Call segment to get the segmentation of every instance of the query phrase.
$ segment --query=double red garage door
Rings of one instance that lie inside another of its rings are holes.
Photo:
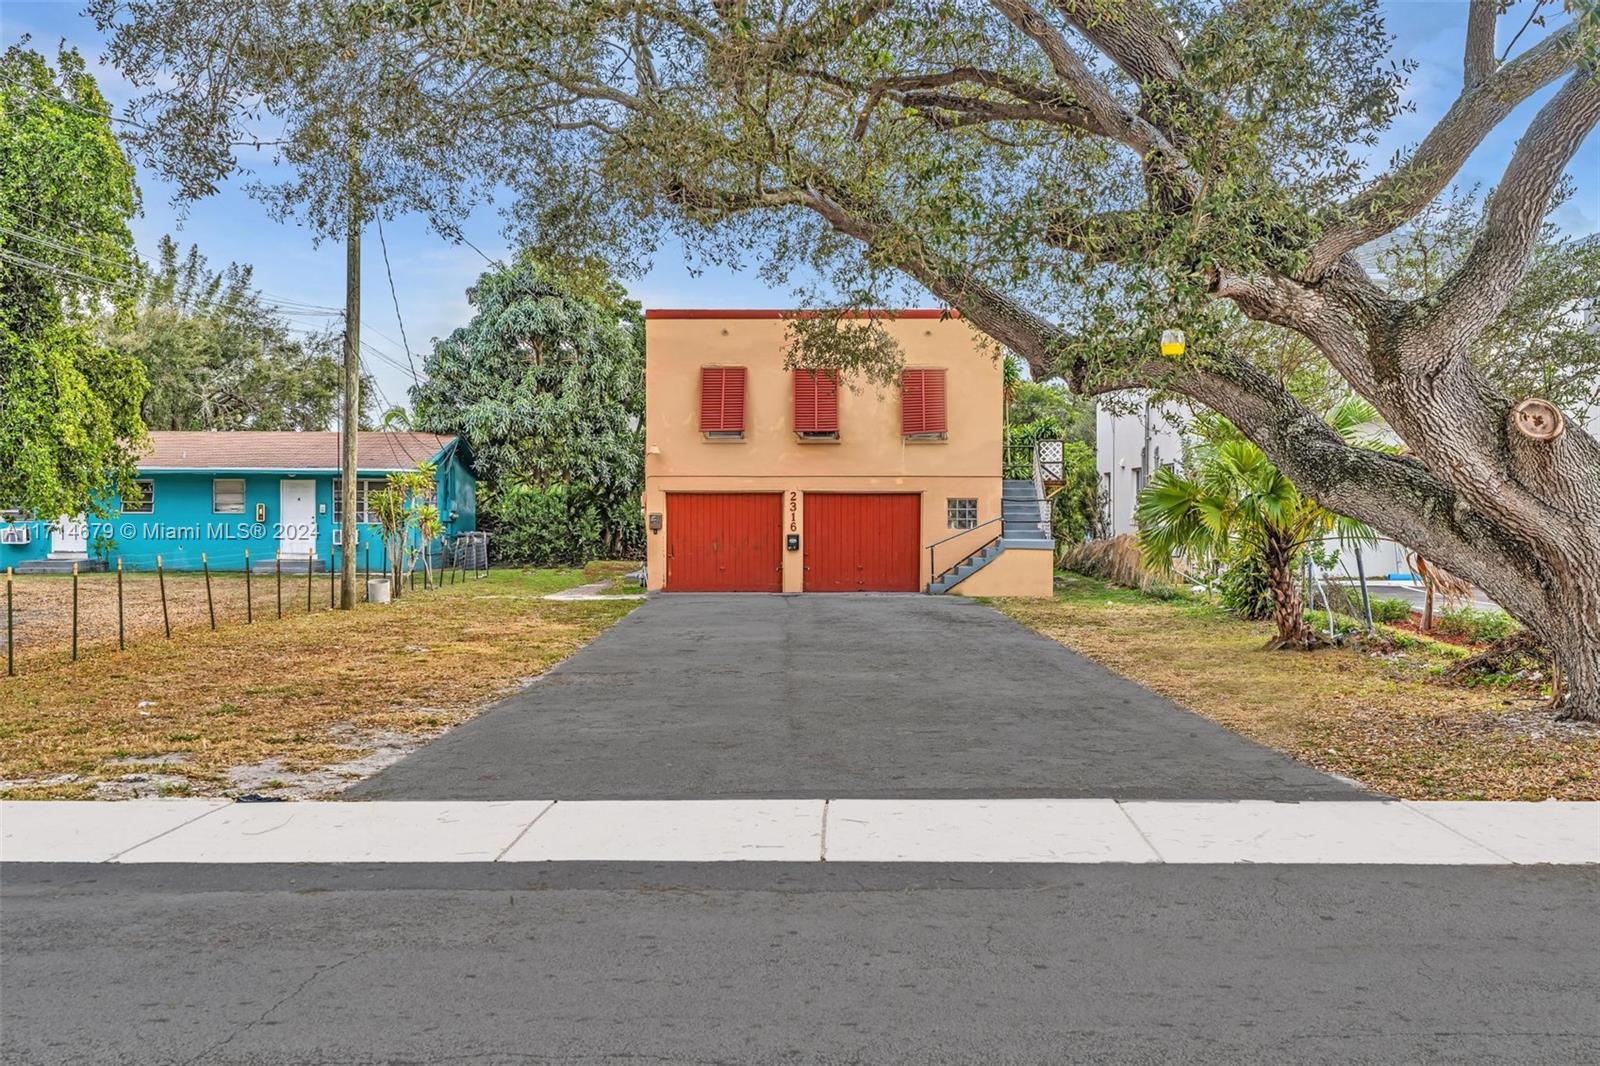
[[[780,493],[669,493],[667,497],[667,568],[665,587],[668,591],[781,592],[784,547],[783,498]],[[802,545],[805,591],[917,591],[920,587],[920,498],[915,494],[851,493],[806,493]]]

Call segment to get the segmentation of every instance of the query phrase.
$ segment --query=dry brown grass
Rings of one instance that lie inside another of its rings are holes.
[[[14,632],[19,664],[25,669],[34,664],[70,659],[72,612],[72,579],[70,575],[30,574],[13,578]],[[211,601],[219,627],[246,622],[247,614],[259,622],[277,618],[278,584],[274,574],[254,574],[250,579],[248,612],[246,578],[241,572],[211,574]],[[118,647],[117,575],[113,572],[79,574],[79,652]],[[155,573],[131,572],[123,574],[123,622],[125,639],[130,646],[164,638],[160,583]],[[169,571],[165,576],[167,610],[173,632],[210,627],[205,578],[199,573]],[[282,610],[285,616],[307,613],[308,575],[285,573],[282,579]],[[312,613],[330,610],[330,574],[323,572],[310,576],[310,601]]]
[[[1449,660],[1436,650],[1418,646],[1383,656],[1352,649],[1325,649],[1310,653],[1260,650],[1271,626],[1238,620],[1206,604],[1185,600],[1162,601],[1073,575],[1063,579],[1064,586],[1053,601],[996,601],[996,605],[1017,620],[1204,716],[1321,769],[1348,776],[1391,796],[1415,799],[1532,799],[1600,800],[1600,729],[1581,723],[1558,723],[1536,694],[1487,687],[1467,688],[1441,683],[1436,675]]]
[[[156,632],[118,653],[113,642],[88,650],[77,664],[43,647],[29,655],[18,678],[0,678],[0,793],[12,797],[126,795],[128,776],[158,781],[160,791],[204,794],[230,791],[229,771],[273,760],[287,776],[354,761],[375,748],[429,738],[562,660],[633,607],[633,602],[550,602],[542,595],[581,582],[582,572],[572,571],[503,571],[427,593],[408,594],[391,607],[363,605],[353,612],[320,610],[272,619],[245,626],[242,609],[216,632],[190,625],[166,641]]]

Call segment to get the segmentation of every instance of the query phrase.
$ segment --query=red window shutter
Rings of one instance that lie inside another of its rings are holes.
[[[703,367],[701,374],[700,428],[702,432],[744,432],[746,367]]]
[[[796,432],[827,433],[839,432],[837,397],[838,379],[836,370],[802,370],[794,371],[794,423]]]
[[[934,434],[947,432],[946,411],[946,386],[944,369],[908,369],[903,372],[902,387],[902,435]]]

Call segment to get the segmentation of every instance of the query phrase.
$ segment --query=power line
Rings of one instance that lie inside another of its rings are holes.
[[[83,248],[62,243],[37,230],[20,230],[0,225],[0,232],[8,232],[20,238],[65,252],[81,255],[90,260],[101,262],[124,270],[125,266]],[[292,297],[288,297],[255,287],[254,292],[276,307],[284,309],[292,308],[343,315],[343,309],[334,306],[318,304]],[[34,218],[36,225],[44,219],[39,212],[20,204],[7,205],[7,210],[22,210]],[[57,220],[82,235],[86,235],[82,229],[64,220]]]
[[[92,276],[58,263],[47,263],[9,248],[0,247],[0,256],[34,270],[60,277],[138,295],[144,292],[144,288],[131,282]],[[342,310],[320,308],[315,305],[289,306],[261,299],[257,305],[285,317],[328,318],[342,316]],[[81,249],[76,249],[16,231],[0,224],[0,232],[8,232],[48,248],[70,253],[82,254],[93,262],[114,265],[113,261],[97,257]]]
[[[363,340],[359,342],[361,347],[374,357],[382,361],[386,364],[402,372],[407,372],[407,367],[391,355]]]
[[[401,342],[396,340],[391,336],[377,329],[365,320],[361,320],[361,324],[364,330],[382,338],[390,344],[396,347],[401,347]]]
[[[30,99],[46,100],[90,117],[102,119],[146,132],[154,132],[153,127],[118,115],[110,111],[98,111],[68,99],[64,96],[42,93],[18,79],[0,78],[0,84],[18,92]],[[257,149],[290,143],[280,139],[249,137],[242,140],[229,141],[229,147],[239,147],[252,146]]]
[[[37,271],[59,277],[83,282],[107,288],[136,293],[139,289],[125,282],[91,276],[57,264],[46,263],[6,248],[0,247],[0,259],[4,259]]]
[[[413,465],[420,465],[422,460],[418,460],[409,445],[408,440],[410,436],[409,431],[396,431],[393,438]],[[371,375],[366,364],[362,363],[362,370],[368,374],[372,381],[373,386],[384,406],[385,412],[396,407],[388,397],[375,375]]]
[[[90,117],[99,118],[149,132],[151,127],[116,115],[108,111],[104,112],[95,110],[62,96],[43,93],[19,80],[11,79],[0,79],[0,83],[30,99],[46,100]]]
[[[415,365],[411,354],[392,273],[383,230],[381,213],[376,218],[381,250],[389,285],[402,340],[402,345],[413,380],[414,385],[419,386]]]

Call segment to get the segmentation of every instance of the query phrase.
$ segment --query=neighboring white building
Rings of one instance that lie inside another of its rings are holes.
[[[1153,472],[1163,466],[1181,466],[1184,451],[1183,430],[1189,420],[1187,412],[1175,404],[1151,404],[1144,393],[1121,393],[1111,403],[1120,413],[1115,413],[1104,403],[1097,403],[1096,451],[1099,474],[1099,499],[1105,532],[1111,536],[1134,532],[1134,500]]]
[[[1106,536],[1136,532],[1134,509],[1137,495],[1153,472],[1163,466],[1182,467],[1185,447],[1185,432],[1192,419],[1182,404],[1150,404],[1141,393],[1122,393],[1111,402],[1116,411],[1097,403],[1097,464],[1099,472],[1099,500]],[[1376,544],[1360,549],[1360,562],[1369,580],[1412,581],[1406,548],[1393,540],[1381,537]],[[1357,550],[1345,549],[1331,576],[1355,578],[1358,574]]]

